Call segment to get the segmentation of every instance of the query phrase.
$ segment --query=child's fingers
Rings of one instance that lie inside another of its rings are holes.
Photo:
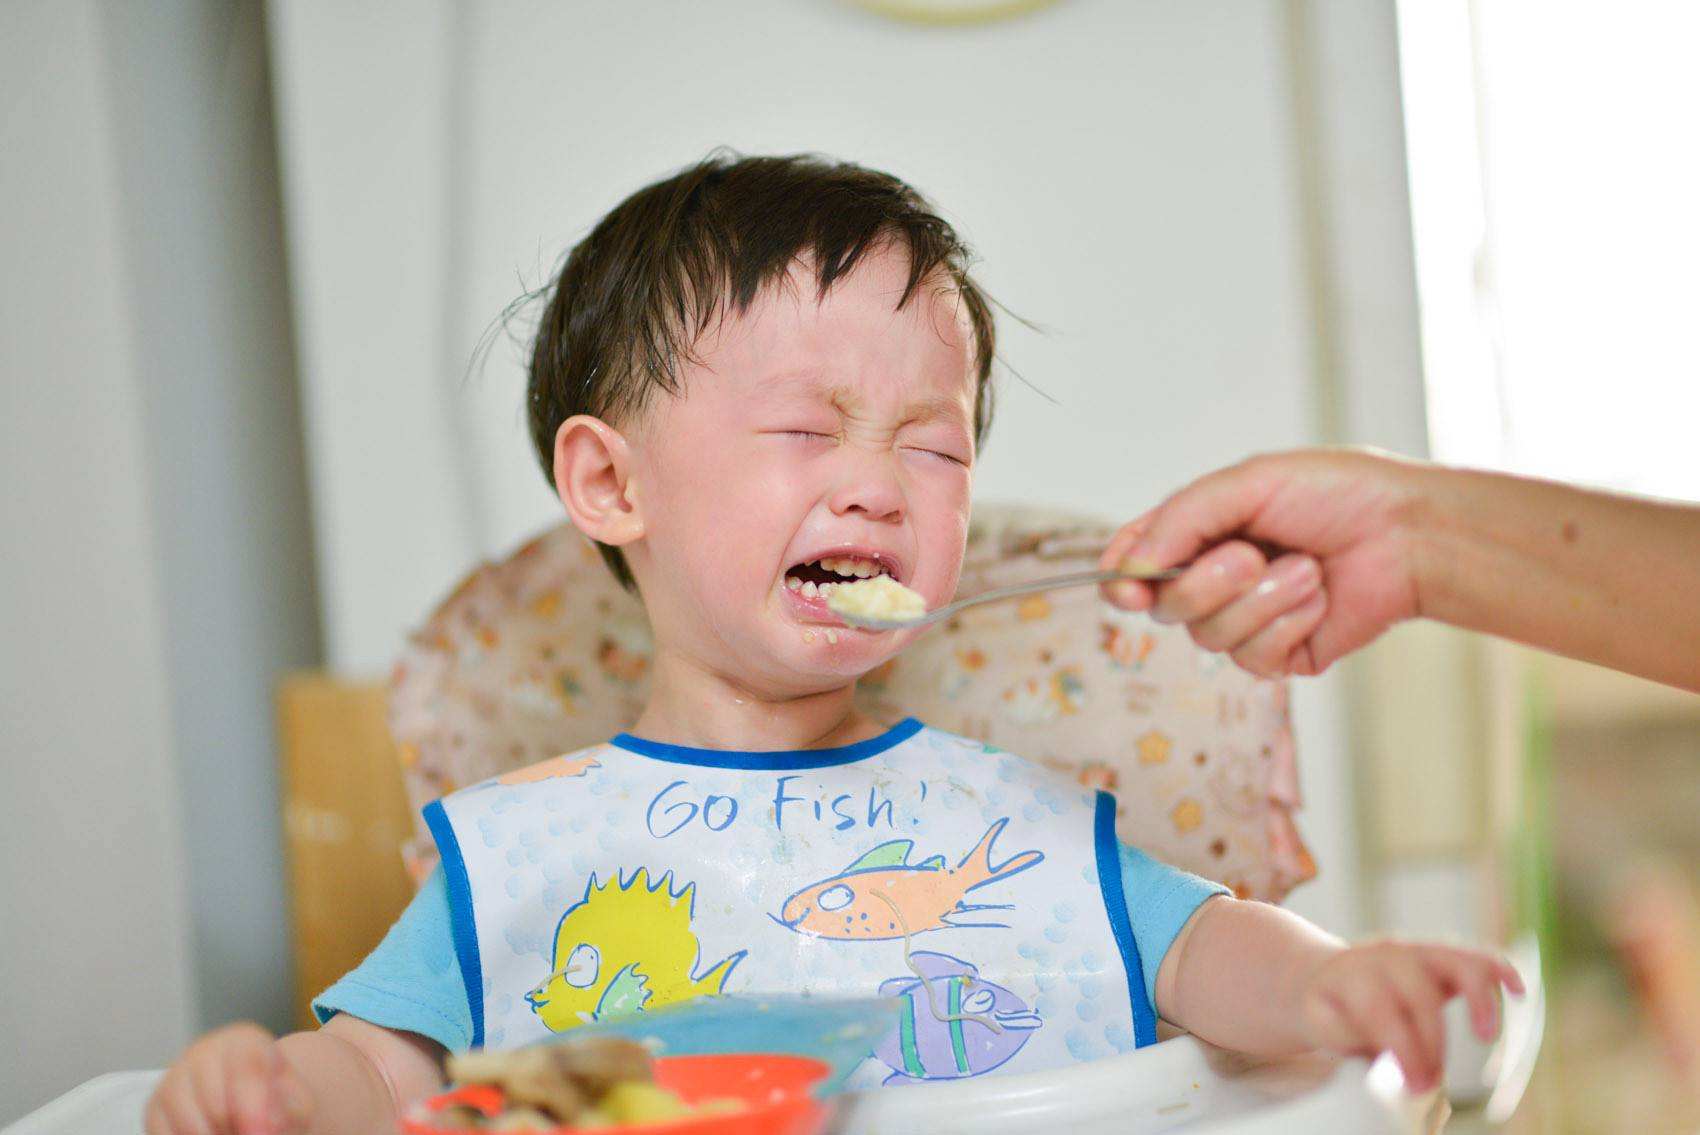
[[[1427,1068],[1421,1040],[1402,1002],[1376,973],[1361,976],[1339,1000],[1357,1028],[1362,1041],[1360,1047],[1376,1053],[1392,1052],[1412,1089],[1420,1091]]]
[[[1405,1066],[1407,1080],[1413,1089],[1421,1092],[1435,1085],[1444,1063],[1445,1042],[1442,1012],[1446,998],[1436,978],[1417,956],[1405,954],[1387,962],[1386,977],[1400,1003],[1420,1046],[1421,1061],[1418,1067]]]
[[[194,1109],[205,1122],[209,1131],[221,1133],[234,1130],[227,1103],[227,1075],[224,1058],[217,1051],[209,1051],[200,1058],[188,1062],[186,1072],[192,1091]]]
[[[150,1097],[143,1112],[144,1135],[174,1135],[175,1128],[167,1114],[157,1090]]]
[[[1392,1052],[1412,1091],[1427,1091],[1431,1075],[1423,1041],[1403,1003],[1380,987],[1362,997],[1353,1008],[1353,1015],[1362,1021],[1363,1028],[1378,1052]]]
[[[1330,993],[1317,993],[1306,999],[1304,1010],[1309,1026],[1309,1041],[1314,1047],[1330,1051],[1349,1054],[1368,1050],[1360,1031],[1336,996]]]
[[[146,1103],[143,1114],[144,1135],[173,1135],[173,1126],[167,1116],[157,1088]]]
[[[145,1111],[146,1135],[213,1135],[213,1129],[197,1103],[193,1083],[181,1068],[168,1073],[154,1093]]]
[[[1462,994],[1466,999],[1473,1032],[1485,1043],[1497,1037],[1500,1026],[1500,1003],[1498,991],[1502,982],[1521,992],[1521,978],[1501,959],[1475,951],[1442,947],[1430,947],[1426,953],[1426,963],[1448,987],[1449,991]]]
[[[242,1135],[272,1135],[280,1126],[281,1118],[273,1090],[275,1045],[267,1044],[243,1045],[231,1053],[227,1066],[227,1110],[233,1130]]]
[[[289,1065],[280,1048],[274,1048],[273,1101],[280,1119],[279,1132],[291,1133],[308,1130],[311,1118],[311,1099],[304,1083]]]
[[[1294,660],[1296,654],[1321,623],[1329,610],[1327,591],[1317,589],[1295,607],[1279,615],[1245,642],[1231,652],[1232,660],[1243,669],[1258,676],[1270,678],[1284,677],[1297,671]]]

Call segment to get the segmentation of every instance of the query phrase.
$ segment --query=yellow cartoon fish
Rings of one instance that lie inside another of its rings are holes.
[[[1009,822],[1007,816],[994,822],[976,845],[955,867],[948,867],[943,855],[934,855],[915,865],[907,862],[914,842],[907,839],[893,840],[873,848],[838,874],[800,889],[786,900],[776,921],[795,931],[827,938],[853,940],[884,940],[949,927],[1006,925],[999,923],[964,923],[951,921],[953,916],[980,911],[1010,909],[1007,905],[963,903],[966,894],[1039,864],[1045,857],[1039,850],[1026,850],[993,867],[991,860],[992,844]]]
[[[695,883],[673,891],[671,870],[651,882],[646,869],[640,868],[630,877],[601,882],[592,874],[583,898],[565,912],[557,929],[551,975],[525,997],[546,1027],[558,1033],[596,1019],[614,1017],[721,992],[728,977],[747,952],[741,950],[725,958],[700,975],[693,976],[702,950],[691,927]]]

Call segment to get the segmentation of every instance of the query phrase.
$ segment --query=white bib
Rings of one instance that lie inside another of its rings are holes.
[[[512,1047],[588,1022],[714,993],[899,997],[900,1018],[873,1054],[890,1081],[955,1078],[1004,1069],[1028,1071],[1109,1055],[1155,1041],[1155,1026],[1122,893],[1113,800],[993,747],[925,727],[912,719],[867,742],[830,750],[748,753],[684,748],[626,736],[455,793],[425,810],[447,875],[455,943],[470,1002],[474,1046]]]

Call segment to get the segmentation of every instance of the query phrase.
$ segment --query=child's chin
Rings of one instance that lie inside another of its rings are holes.
[[[786,661],[794,663],[801,673],[853,681],[882,664],[897,652],[881,637],[842,628],[812,627],[794,635],[788,649],[784,653]]]

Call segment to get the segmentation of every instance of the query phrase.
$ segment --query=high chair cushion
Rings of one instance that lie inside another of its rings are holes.
[[[1291,817],[1300,803],[1285,684],[1260,680],[1195,647],[1184,632],[1105,605],[1091,588],[1075,588],[971,610],[919,637],[901,656],[864,678],[858,696],[864,708],[889,720],[908,715],[1048,764],[1117,795],[1120,838],[1167,863],[1229,885],[1240,896],[1277,901],[1316,870]],[[566,523],[537,537],[500,563],[482,565],[461,583],[413,635],[391,674],[390,717],[417,829],[402,854],[417,881],[435,864],[434,846],[417,811],[459,786],[514,772],[555,755],[597,743],[629,727],[641,710],[649,680],[650,636],[640,601],[620,588],[587,541]],[[958,593],[962,597],[1012,582],[1091,567],[1112,532],[1107,524],[1044,511],[982,505],[975,513]]]

